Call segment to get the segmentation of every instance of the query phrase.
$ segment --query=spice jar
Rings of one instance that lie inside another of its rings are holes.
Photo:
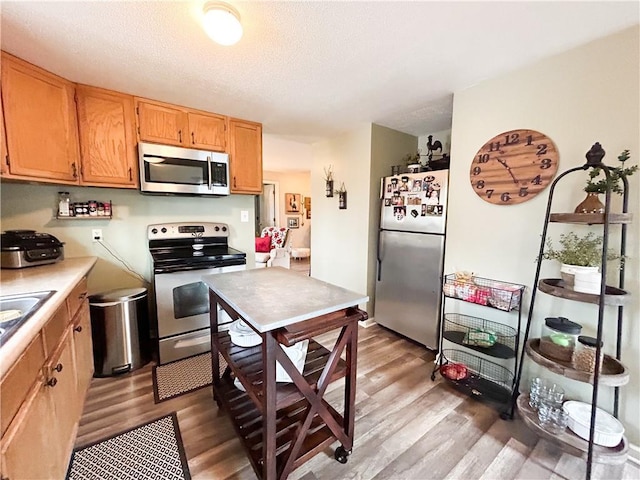
[[[574,369],[590,373],[594,372],[596,363],[596,350],[598,342],[596,338],[585,336],[579,336],[577,344],[573,354],[572,363]],[[599,360],[598,364],[598,368],[601,369],[604,354],[601,347]],[[599,343],[602,347],[602,342]]]
[[[580,324],[573,322],[564,317],[550,317],[545,319],[545,322],[542,327],[542,332],[540,342],[540,352],[544,355],[551,358],[562,361],[571,362],[577,340],[582,328]]]

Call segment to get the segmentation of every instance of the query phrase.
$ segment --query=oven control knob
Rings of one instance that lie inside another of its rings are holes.
[[[215,231],[219,231],[220,229],[220,227],[219,226],[215,226]]]
[[[152,234],[157,234],[158,232],[159,231],[155,228],[154,228],[151,230]]]
[[[223,225],[222,230],[224,232],[228,231],[227,230],[227,227],[224,227]]]
[[[161,230],[162,233],[166,233],[167,231],[167,230],[164,226]]]

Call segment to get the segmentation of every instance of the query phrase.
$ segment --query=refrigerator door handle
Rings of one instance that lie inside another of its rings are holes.
[[[381,281],[382,257],[381,254],[382,241],[381,236],[382,238],[382,230],[379,230],[377,242],[377,273],[378,271],[377,281]]]

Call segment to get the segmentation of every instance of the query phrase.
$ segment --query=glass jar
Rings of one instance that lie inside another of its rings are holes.
[[[571,363],[575,347],[582,328],[580,324],[571,321],[564,317],[550,317],[545,319],[542,329],[540,341],[540,353],[547,357]]]
[[[598,342],[596,338],[585,336],[579,336],[573,355],[572,364],[574,369],[586,372],[593,373],[596,365],[596,350]],[[602,348],[601,349],[598,364],[598,368],[601,369],[604,355]],[[601,348],[602,346],[602,342],[600,342]]]
[[[58,192],[59,197],[58,206],[58,216],[70,216],[72,215],[70,207],[70,196],[69,192]]]

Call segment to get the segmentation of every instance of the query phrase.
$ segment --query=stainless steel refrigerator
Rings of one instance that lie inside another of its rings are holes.
[[[377,275],[374,317],[376,322],[434,350],[438,349],[438,321],[440,314],[447,204],[448,179],[449,169],[439,171],[403,174],[383,178],[381,182],[381,214],[377,258]]]

